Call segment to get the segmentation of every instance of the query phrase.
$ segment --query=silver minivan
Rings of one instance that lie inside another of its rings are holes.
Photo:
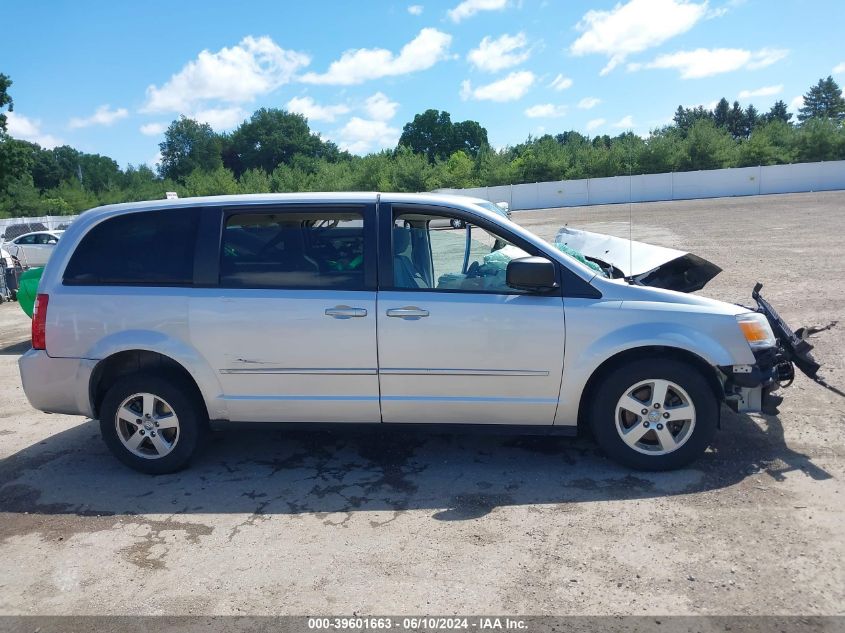
[[[169,473],[187,465],[208,429],[218,422],[338,424],[443,425],[569,434],[588,427],[608,456],[633,468],[659,470],[680,467],[701,454],[713,440],[723,402],[740,412],[773,411],[780,399],[771,393],[793,367],[773,329],[774,314],[603,275],[517,225],[486,200],[435,194],[341,193],[228,196],[110,205],[83,213],[59,241],[41,279],[33,323],[32,348],[19,360],[24,389],[35,409],[98,418],[105,443],[124,464],[148,473]]]

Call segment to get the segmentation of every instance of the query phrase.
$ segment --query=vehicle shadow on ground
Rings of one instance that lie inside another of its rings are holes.
[[[335,431],[218,430],[188,470],[172,475],[152,477],[129,470],[111,457],[100,438],[98,424],[90,420],[20,451],[0,462],[0,511],[36,514],[117,515],[207,513],[251,513],[259,515],[389,510],[431,509],[436,520],[464,520],[480,517],[501,506],[634,499],[712,491],[731,486],[761,471],[778,480],[792,470],[820,480],[832,477],[807,456],[785,446],[781,422],[776,416],[757,420],[725,411],[715,447],[690,468],[668,473],[642,473],[621,468],[603,457],[590,438],[499,436],[484,434],[439,434],[408,429],[357,428]]]
[[[31,340],[28,338],[19,342],[6,345],[0,348],[0,355],[11,355],[18,356],[28,351],[31,347]]]

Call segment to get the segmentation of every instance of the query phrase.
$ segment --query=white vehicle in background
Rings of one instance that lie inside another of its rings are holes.
[[[61,229],[51,231],[40,231],[23,234],[4,244],[4,249],[19,259],[22,264],[27,267],[40,267],[46,265],[63,232]]]

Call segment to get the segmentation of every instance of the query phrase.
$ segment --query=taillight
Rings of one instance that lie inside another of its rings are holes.
[[[34,304],[31,335],[32,341],[32,348],[39,350],[46,350],[46,326],[47,310],[49,298],[48,294],[38,294]]]

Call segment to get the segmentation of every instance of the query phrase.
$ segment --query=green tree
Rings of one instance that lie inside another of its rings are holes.
[[[840,86],[833,79],[831,75],[824,79],[820,79],[818,83],[810,88],[804,96],[804,104],[799,110],[798,119],[801,123],[814,118],[824,118],[839,121],[845,120],[845,103]]]
[[[290,164],[296,155],[317,158],[337,159],[339,152],[333,143],[324,143],[317,134],[312,133],[304,116],[279,109],[261,108],[224,140],[225,165],[238,176],[250,169],[261,169],[270,174],[281,164]]]
[[[453,127],[450,114],[445,111],[440,111],[433,109],[429,109],[422,113],[415,115],[413,120],[403,126],[403,131],[397,145],[410,148],[414,153],[423,153],[431,163],[437,159],[444,159],[450,155],[453,146],[452,135]]]
[[[61,197],[51,198],[47,197],[42,200],[42,209],[46,215],[71,215],[73,211],[72,207]]]
[[[239,193],[239,188],[238,183],[231,171],[221,166],[211,171],[197,169],[185,178],[185,186],[189,196],[227,195]]]
[[[475,185],[473,178],[474,164],[473,160],[463,151],[460,150],[455,152],[446,161],[437,161],[434,172],[430,182],[436,186],[431,188],[464,188],[471,187]]]
[[[252,169],[242,174],[238,181],[240,192],[245,193],[267,193],[272,191],[271,178],[265,171],[258,169]]]
[[[408,147],[400,146],[396,151],[392,163],[392,169],[390,183],[390,188],[396,191],[405,192],[419,192],[426,191],[428,187],[427,183],[432,171],[432,166],[428,161],[425,155],[415,153]]]
[[[779,99],[771,108],[768,113],[764,116],[767,121],[773,121],[778,120],[788,124],[790,123],[793,116],[788,110],[786,103]]]
[[[33,165],[34,148],[38,148],[38,146],[27,142],[14,139],[5,134],[0,133],[0,193],[4,193],[12,183],[24,179],[32,180],[30,173]]]
[[[183,116],[173,121],[165,132],[165,139],[159,146],[162,158],[159,168],[161,176],[182,182],[195,171],[214,171],[222,166],[220,138],[207,123],[201,123]]]
[[[480,151],[476,161],[476,170],[478,181],[488,186],[505,185],[513,183],[515,178],[512,164],[507,150],[498,151],[488,146],[484,146]]]
[[[430,162],[440,159],[445,160],[457,151],[464,151],[468,156],[477,157],[482,148],[488,145],[487,131],[479,123],[470,120],[456,123],[452,123],[449,112],[430,109],[416,115],[412,121],[404,125],[402,134],[397,146],[409,147],[413,152],[425,154]]]
[[[748,138],[753,132],[756,127],[763,119],[756,108],[753,104],[749,104],[744,113],[745,123],[744,138]]]
[[[0,133],[5,133],[7,130],[7,112],[13,111],[13,100],[8,91],[13,82],[11,80],[7,75],[0,73]],[[7,110],[4,112],[4,107]]]
[[[744,111],[737,100],[733,104],[728,114],[727,121],[727,130],[734,139],[739,139],[747,137],[748,124]]]
[[[717,128],[710,119],[696,121],[690,129],[682,145],[682,150],[680,154],[679,166],[680,170],[700,170],[715,169],[734,166],[735,160],[735,153],[736,145],[727,131]]]
[[[809,162],[845,159],[845,129],[833,119],[827,118],[814,117],[806,120],[799,129],[795,138],[794,147],[797,160],[801,162]]]
[[[60,183],[65,175],[62,171],[55,157],[54,151],[41,149],[37,145],[33,152],[33,163],[30,171],[33,179],[34,185],[41,191],[48,189],[57,187]]]
[[[673,118],[675,124],[685,136],[695,123],[701,120],[713,120],[713,113],[702,106],[698,106],[694,108],[686,108],[679,105]]]
[[[453,124],[453,147],[457,150],[463,151],[472,157],[477,157],[482,147],[489,145],[488,141],[487,130],[475,121],[468,120],[459,122]]]
[[[0,198],[0,213],[6,217],[29,217],[42,215],[41,210],[41,199],[38,191],[34,186],[30,177],[26,174],[24,177],[7,181],[3,194]]]
[[[78,175],[81,175],[83,187],[98,193],[110,188],[118,186],[123,176],[117,163],[113,159],[97,154],[80,154],[79,158]]]
[[[677,170],[679,165],[683,139],[678,129],[670,126],[652,132],[645,142],[645,147],[639,158],[639,173],[665,173]]]
[[[749,166],[783,164],[792,162],[793,152],[790,146],[792,139],[793,131],[790,125],[779,119],[774,119],[758,126],[751,134],[749,139],[740,144],[739,151],[738,166]]]
[[[726,98],[722,97],[719,101],[714,109],[713,114],[714,121],[718,128],[728,128],[728,123],[730,111],[730,105]]]

